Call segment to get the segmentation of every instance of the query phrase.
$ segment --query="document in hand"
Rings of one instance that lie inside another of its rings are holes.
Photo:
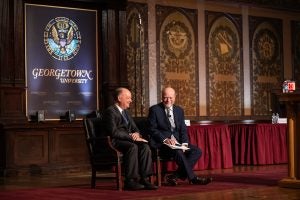
[[[175,141],[175,145],[168,144],[164,142],[164,144],[168,146],[173,149],[176,149],[189,150],[189,148],[187,146],[180,144],[174,136],[175,135],[171,135],[171,139]]]
[[[163,143],[173,149],[180,149],[184,150],[188,150],[191,149],[186,146],[178,143],[174,144],[176,145],[171,145],[166,143]]]

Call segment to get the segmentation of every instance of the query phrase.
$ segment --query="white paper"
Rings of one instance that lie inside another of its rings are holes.
[[[187,146],[179,144],[172,145],[165,143],[163,143],[172,149],[177,149],[188,150],[191,149],[187,147]]]
[[[190,120],[184,120],[186,125],[186,126],[190,126]]]
[[[278,119],[277,123],[282,124],[286,124],[287,122],[287,118],[278,118]]]
[[[171,135],[171,139],[175,141],[175,145],[173,145],[165,143],[163,143],[173,149],[178,149],[187,150],[191,149],[189,148],[185,145],[180,144],[173,135]]]

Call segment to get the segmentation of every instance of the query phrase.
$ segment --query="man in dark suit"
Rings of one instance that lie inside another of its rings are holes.
[[[148,177],[152,174],[152,160],[151,151],[147,141],[142,138],[136,125],[134,121],[127,110],[132,102],[131,93],[128,89],[124,88],[117,88],[114,95],[115,104],[107,108],[104,113],[104,120],[107,132],[112,138],[112,145],[121,152],[123,153],[123,163],[125,174],[125,179],[124,190],[135,190],[146,189],[153,190],[158,188],[155,186],[148,181]]]
[[[187,129],[185,123],[184,111],[181,107],[174,105],[176,96],[174,88],[168,87],[163,89],[162,94],[162,102],[157,104],[150,107],[149,112],[148,118],[150,126],[150,131],[151,145],[155,147],[155,148],[159,148],[161,153],[168,156],[173,157],[178,167],[175,173],[166,177],[166,180],[169,184],[174,186],[177,185],[177,179],[179,178],[183,180],[188,179],[191,184],[198,184],[204,185],[209,183],[213,180],[210,178],[199,177],[194,174],[193,168],[197,161],[201,157],[202,151],[198,147],[189,143],[189,139],[187,133]],[[179,143],[184,146],[190,148],[187,150],[183,149],[173,149],[166,145],[176,145],[174,144]]]

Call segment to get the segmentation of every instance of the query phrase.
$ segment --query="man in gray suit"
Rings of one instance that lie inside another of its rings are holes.
[[[166,180],[169,184],[174,186],[177,185],[177,179],[179,178],[183,180],[188,179],[191,184],[204,185],[209,183],[213,180],[211,178],[199,177],[193,172],[193,168],[196,163],[201,156],[202,152],[198,147],[189,143],[189,139],[187,133],[187,128],[185,124],[185,118],[183,109],[181,107],[174,105],[176,96],[174,88],[168,87],[163,89],[162,94],[162,102],[152,106],[149,110],[149,114],[148,118],[150,126],[151,145],[156,148],[159,148],[161,153],[165,156],[173,157],[178,167],[177,171],[173,174],[166,177]],[[172,149],[167,145],[176,145],[177,142],[188,148],[188,150],[184,149]]]
[[[112,145],[121,152],[123,153],[123,164],[125,171],[125,179],[124,190],[138,190],[143,189],[154,190],[158,188],[155,186],[148,181],[148,177],[152,174],[152,157],[150,148],[146,140],[142,138],[142,136],[139,132],[139,130],[130,114],[127,110],[132,102],[131,93],[128,89],[124,88],[117,88],[114,95],[115,104],[112,105],[105,110],[104,115],[104,122],[108,133],[112,139]]]

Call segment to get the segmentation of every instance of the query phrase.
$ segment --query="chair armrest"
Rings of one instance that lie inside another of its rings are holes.
[[[100,156],[104,158],[104,159],[108,159],[109,157],[113,158],[122,156],[122,153],[119,151],[112,145],[111,138],[110,136],[104,136],[102,137],[96,137],[88,138],[87,141],[89,145],[90,149],[90,153],[92,157],[98,158]]]

